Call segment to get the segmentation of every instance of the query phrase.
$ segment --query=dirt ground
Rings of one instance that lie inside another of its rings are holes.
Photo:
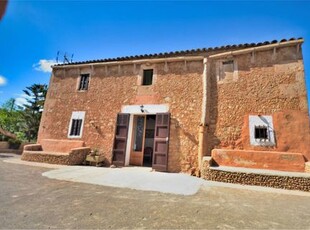
[[[184,228],[189,229],[199,228],[208,229],[218,228],[223,229],[242,229],[246,228],[263,229],[269,228],[278,229],[310,229],[310,196],[286,194],[221,187],[206,187],[200,190],[197,194],[190,196],[174,195],[155,192],[149,192],[62,181],[49,179],[40,174],[51,169],[20,165],[2,162],[7,156],[0,156],[0,229],[42,229],[57,228],[84,229],[95,228],[114,229],[124,228],[135,229],[139,228],[166,229]]]

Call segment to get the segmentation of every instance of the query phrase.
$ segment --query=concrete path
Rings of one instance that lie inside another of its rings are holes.
[[[202,179],[179,173],[164,173],[151,171],[151,168],[135,167],[113,168],[100,168],[85,166],[72,166],[70,167],[62,168],[46,172],[41,175],[54,179],[86,183],[115,187],[126,188],[148,191],[156,191],[165,193],[169,193],[181,195],[192,195],[198,192],[198,191],[205,181]]]
[[[194,195],[187,196],[174,194],[104,186],[45,178],[42,173],[53,170],[39,165],[33,166],[5,162],[13,158],[0,155],[0,229],[309,229],[310,223],[310,196],[291,195],[291,191],[286,190],[289,194],[248,190],[253,186],[238,186],[242,189],[228,188],[231,184],[219,183],[215,186],[209,186],[210,182],[206,181],[208,186],[204,186]],[[91,173],[94,167],[87,167],[91,170],[84,171],[88,177],[95,177],[95,173]],[[95,168],[94,172],[105,168]],[[121,170],[110,169],[113,172]],[[80,176],[86,178],[85,174]]]
[[[10,154],[5,154],[1,153],[0,156],[4,162],[23,165],[45,168],[52,169],[51,171],[47,171],[41,174],[48,178],[53,179],[67,181],[84,183],[111,187],[126,188],[145,191],[151,191],[181,195],[195,195],[200,189],[209,190],[215,187],[238,189],[272,193],[284,194],[289,195],[310,196],[310,192],[304,192],[300,191],[279,189],[257,186],[253,186],[225,183],[212,181],[208,181],[192,176],[180,173],[163,173],[151,171],[152,168],[136,167],[111,168],[83,166],[69,166],[32,162],[24,161],[20,160],[20,155]]]

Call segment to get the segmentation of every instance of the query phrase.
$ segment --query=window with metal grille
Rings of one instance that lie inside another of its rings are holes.
[[[72,123],[70,132],[70,136],[80,136],[81,132],[81,129],[83,120],[81,119],[72,119]]]
[[[78,90],[86,90],[88,89],[89,81],[89,74],[81,74],[80,78],[80,82]]]
[[[255,139],[264,139],[264,140],[268,139],[268,135],[267,128],[266,126],[255,126],[255,135],[254,133]]]
[[[142,85],[152,85],[153,77],[153,69],[147,69],[143,71],[143,76]]]
[[[74,111],[71,116],[70,123],[68,131],[68,138],[80,138],[82,135],[84,121],[85,115],[85,111]]]

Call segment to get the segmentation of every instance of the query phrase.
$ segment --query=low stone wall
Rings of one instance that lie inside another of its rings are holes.
[[[6,153],[21,154],[22,152],[22,150],[20,149],[0,149],[0,153]]]
[[[49,154],[41,152],[36,152],[24,151],[22,155],[21,160],[28,161],[37,162],[54,164],[69,165],[69,154]]]
[[[251,173],[233,172],[223,171],[217,170],[207,169],[203,173],[202,177],[207,180],[223,182],[230,183],[235,183],[245,185],[250,185],[270,187],[277,188],[292,190],[297,190],[306,191],[310,192],[310,178],[299,177],[295,177],[268,175],[264,175]]]
[[[32,143],[25,143],[25,142],[20,144],[19,148],[17,149],[10,148],[10,146],[9,142],[5,141],[0,141],[0,153],[6,153],[21,154],[25,145],[28,145]]]
[[[0,149],[9,149],[9,142],[5,141],[0,141]]]
[[[87,154],[90,152],[90,148],[85,147],[81,148],[74,149],[69,153],[54,153],[56,152],[51,153],[42,151],[24,151],[22,155],[21,160],[37,162],[66,165],[79,165],[83,163],[85,159]]]
[[[201,172],[201,177],[204,179],[214,181],[239,184],[246,185],[250,185],[270,187],[284,189],[293,190],[310,191],[310,176],[300,177],[290,176],[276,175],[272,175],[255,173],[239,172],[227,171],[216,169],[210,166],[210,159],[203,162],[203,168]]]
[[[82,164],[85,160],[87,155],[90,153],[91,149],[87,147],[84,147],[80,148],[72,149],[69,155],[69,164],[72,165]]]

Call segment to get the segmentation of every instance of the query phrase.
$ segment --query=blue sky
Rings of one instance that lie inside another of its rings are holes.
[[[304,38],[303,52],[308,93],[310,99],[310,14],[310,1],[304,1],[203,1],[51,1],[9,1],[6,13],[0,23],[0,105],[12,96],[22,103],[23,99],[22,89],[34,83],[48,83],[50,74],[47,60],[55,60],[58,51],[72,53],[74,54],[73,61],[79,61],[151,53],[162,52],[245,43],[279,40],[283,38],[300,37]]]

